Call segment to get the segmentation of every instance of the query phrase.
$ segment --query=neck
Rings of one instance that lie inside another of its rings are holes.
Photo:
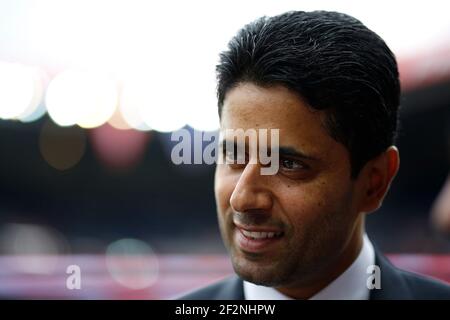
[[[322,270],[318,276],[310,280],[307,284],[275,288],[285,295],[295,299],[308,299],[310,298],[327,286],[349,268],[351,265],[357,258],[362,248],[363,242],[363,235],[364,231],[363,224],[362,222],[356,226],[352,235],[346,246],[340,255],[331,263],[329,267]]]

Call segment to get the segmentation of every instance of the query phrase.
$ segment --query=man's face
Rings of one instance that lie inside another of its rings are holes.
[[[227,129],[279,129],[279,144],[280,148],[279,171],[274,175],[261,175],[261,165],[253,162],[242,165],[218,164],[215,177],[215,192],[220,230],[225,244],[229,251],[234,269],[243,279],[259,284],[270,286],[281,286],[289,284],[306,284],[314,282],[317,275],[333,266],[345,248],[354,238],[362,219],[357,209],[357,180],[352,180],[349,153],[345,147],[330,137],[323,125],[324,113],[319,111],[313,111],[292,92],[281,86],[263,88],[247,82],[234,88],[227,93],[222,112],[221,123],[222,133]],[[276,233],[272,238],[268,238],[271,234],[260,233]]]

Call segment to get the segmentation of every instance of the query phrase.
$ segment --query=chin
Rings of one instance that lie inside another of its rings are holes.
[[[280,269],[277,263],[272,262],[270,263],[265,263],[256,261],[252,261],[247,259],[243,257],[232,257],[232,262],[233,268],[236,274],[242,279],[249,282],[259,285],[271,287],[279,286],[284,283],[283,279],[285,278],[281,272],[280,274]]]

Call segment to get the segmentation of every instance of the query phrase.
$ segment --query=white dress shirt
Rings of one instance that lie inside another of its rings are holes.
[[[339,276],[327,286],[310,298],[310,300],[369,300],[369,292],[367,285],[367,279],[371,276],[367,272],[368,267],[375,264],[375,254],[373,246],[366,234],[364,234],[362,248],[356,260]],[[271,287],[261,286],[245,281],[243,282],[244,296],[246,300],[294,300],[283,294],[277,290]]]

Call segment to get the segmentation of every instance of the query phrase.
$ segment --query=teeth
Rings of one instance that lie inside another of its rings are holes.
[[[255,239],[263,239],[276,237],[281,235],[281,232],[251,232],[246,230],[242,230],[242,233],[247,237]]]

